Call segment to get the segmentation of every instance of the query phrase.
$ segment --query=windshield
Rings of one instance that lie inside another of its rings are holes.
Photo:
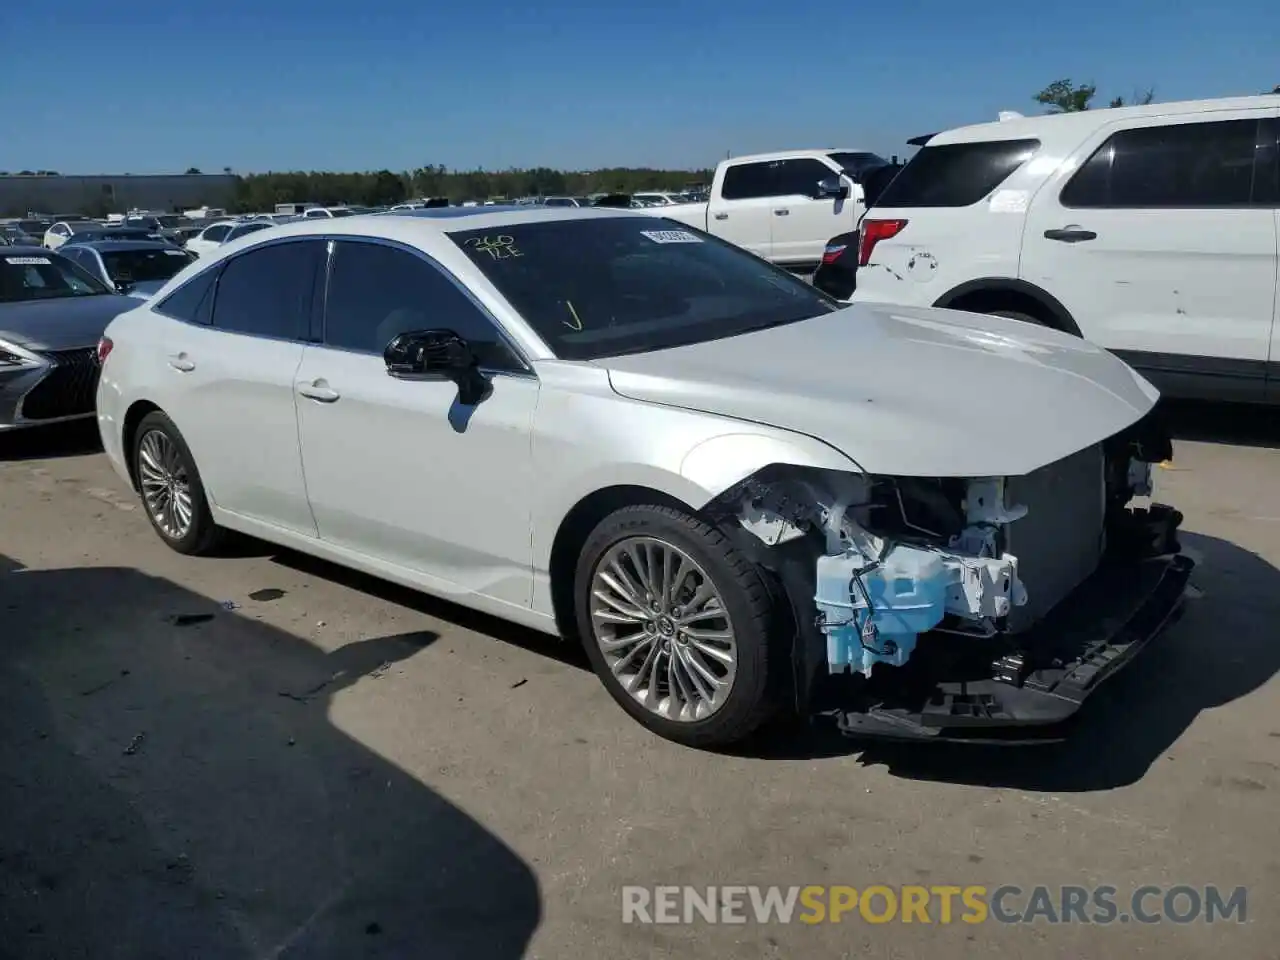
[[[155,218],[162,227],[168,229],[176,228],[184,225],[184,218],[179,215],[166,215]]]
[[[796,277],[741,249],[670,220],[636,216],[513,224],[499,228],[450,233],[452,239],[560,358],[586,360],[715,340],[836,311],[841,304]]]
[[[30,235],[43,234],[51,224],[47,222],[38,220],[22,220],[17,222],[16,226],[22,231]]]
[[[103,284],[67,259],[56,255],[29,255],[0,256],[0,302],[17,302],[103,294],[109,292]]]
[[[827,155],[833,160],[848,174],[854,177],[858,177],[869,168],[887,165],[890,162],[873,153],[865,152],[838,152]]]
[[[329,212],[332,217],[345,217],[355,215],[352,210],[344,208],[331,208]]]
[[[186,252],[175,248],[160,248],[117,251],[101,251],[101,256],[108,273],[117,286],[141,282],[167,280],[188,264],[194,258]]]
[[[144,216],[133,216],[128,218],[125,222],[127,227],[147,230],[152,231],[160,229],[160,223],[156,218]]]

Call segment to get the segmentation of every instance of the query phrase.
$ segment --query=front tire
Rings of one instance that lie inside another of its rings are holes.
[[[588,538],[579,558],[575,578],[576,619],[592,666],[612,696],[633,718],[660,736],[689,746],[716,747],[739,741],[755,730],[774,711],[768,674],[774,602],[758,570],[714,527],[671,507],[638,504],[618,510],[601,521]]]
[[[161,411],[154,411],[141,418],[134,435],[133,454],[134,473],[143,507],[150,523],[166,544],[178,553],[200,555],[211,553],[220,542],[222,530],[214,523],[194,459],[182,436],[170,419]]]

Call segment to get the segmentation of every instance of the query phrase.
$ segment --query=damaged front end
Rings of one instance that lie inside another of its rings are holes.
[[[797,706],[803,714],[831,715],[849,735],[926,739],[1051,739],[1101,681],[1125,664],[1179,612],[1193,562],[1181,554],[1176,535],[1182,516],[1170,507],[1134,503],[1151,494],[1151,465],[1171,458],[1171,444],[1150,415],[1119,434],[1022,477],[929,478],[876,476],[775,465],[754,474],[719,496],[705,511],[772,576],[792,615],[791,663]]]

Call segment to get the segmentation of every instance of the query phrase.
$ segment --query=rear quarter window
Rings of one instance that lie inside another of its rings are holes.
[[[1023,139],[924,146],[892,180],[876,202],[877,207],[902,208],[937,207],[966,207],[983,200],[1034,154],[1040,146],[1039,140]]]

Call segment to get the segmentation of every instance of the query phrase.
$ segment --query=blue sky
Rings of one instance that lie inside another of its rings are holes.
[[[1000,109],[1036,112],[1031,96],[1051,80],[1066,77],[1097,82],[1100,102],[1151,85],[1161,100],[1257,93],[1280,82],[1280,0],[1242,0],[1189,4],[1135,0],[1084,0],[1060,5],[1002,0],[837,3],[812,0],[651,0],[643,5],[591,6],[566,0],[422,0],[153,2],[0,1],[0,170],[53,169],[68,173],[293,169],[406,169],[432,162],[460,168],[546,165],[577,170],[607,165],[704,166],[733,154],[792,147],[837,146],[903,153],[908,136],[994,118]]]

